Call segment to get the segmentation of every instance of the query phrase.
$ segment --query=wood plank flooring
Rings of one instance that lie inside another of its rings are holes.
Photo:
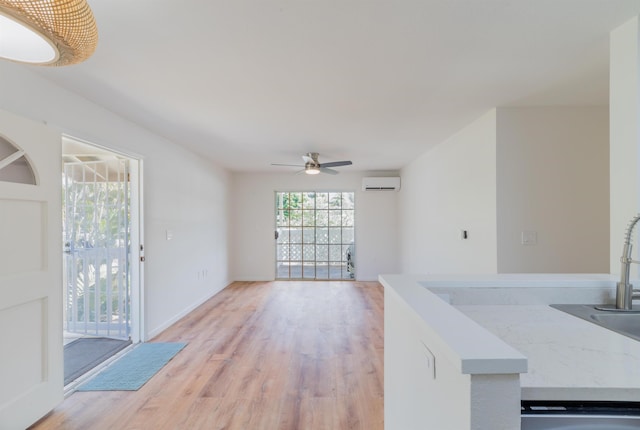
[[[137,429],[239,429],[298,430],[383,429],[383,287],[375,282],[235,282],[153,340],[159,342],[188,342],[188,346],[137,392],[77,392],[31,429]]]

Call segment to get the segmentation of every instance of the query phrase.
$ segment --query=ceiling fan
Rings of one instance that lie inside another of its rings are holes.
[[[325,173],[335,175],[339,173],[339,172],[330,168],[333,167],[352,165],[352,161],[340,161],[323,163],[319,163],[318,159],[319,153],[315,152],[310,152],[305,155],[301,156],[305,164],[301,165],[284,164],[272,163],[273,166],[286,166],[303,167],[304,169],[297,173],[304,173],[312,175],[321,173]]]

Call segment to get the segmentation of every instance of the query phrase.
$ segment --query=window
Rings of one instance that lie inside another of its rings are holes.
[[[0,181],[36,185],[36,177],[30,164],[23,151],[15,146],[8,140],[0,136]]]

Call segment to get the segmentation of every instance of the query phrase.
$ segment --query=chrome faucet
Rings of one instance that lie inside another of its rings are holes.
[[[617,284],[615,309],[611,310],[622,311],[633,311],[632,301],[635,299],[640,299],[640,290],[634,290],[633,286],[630,282],[630,264],[633,263],[640,264],[640,261],[632,260],[632,252],[631,237],[634,227],[640,220],[640,213],[632,219],[626,231],[625,239],[621,259],[621,276],[620,280]]]

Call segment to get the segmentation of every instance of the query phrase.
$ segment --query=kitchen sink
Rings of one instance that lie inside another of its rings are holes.
[[[552,307],[570,314],[577,317],[636,340],[640,341],[640,308],[634,308],[632,311],[622,312],[614,310],[603,310],[606,306],[585,305],[571,304],[561,304],[557,305],[549,305]]]

